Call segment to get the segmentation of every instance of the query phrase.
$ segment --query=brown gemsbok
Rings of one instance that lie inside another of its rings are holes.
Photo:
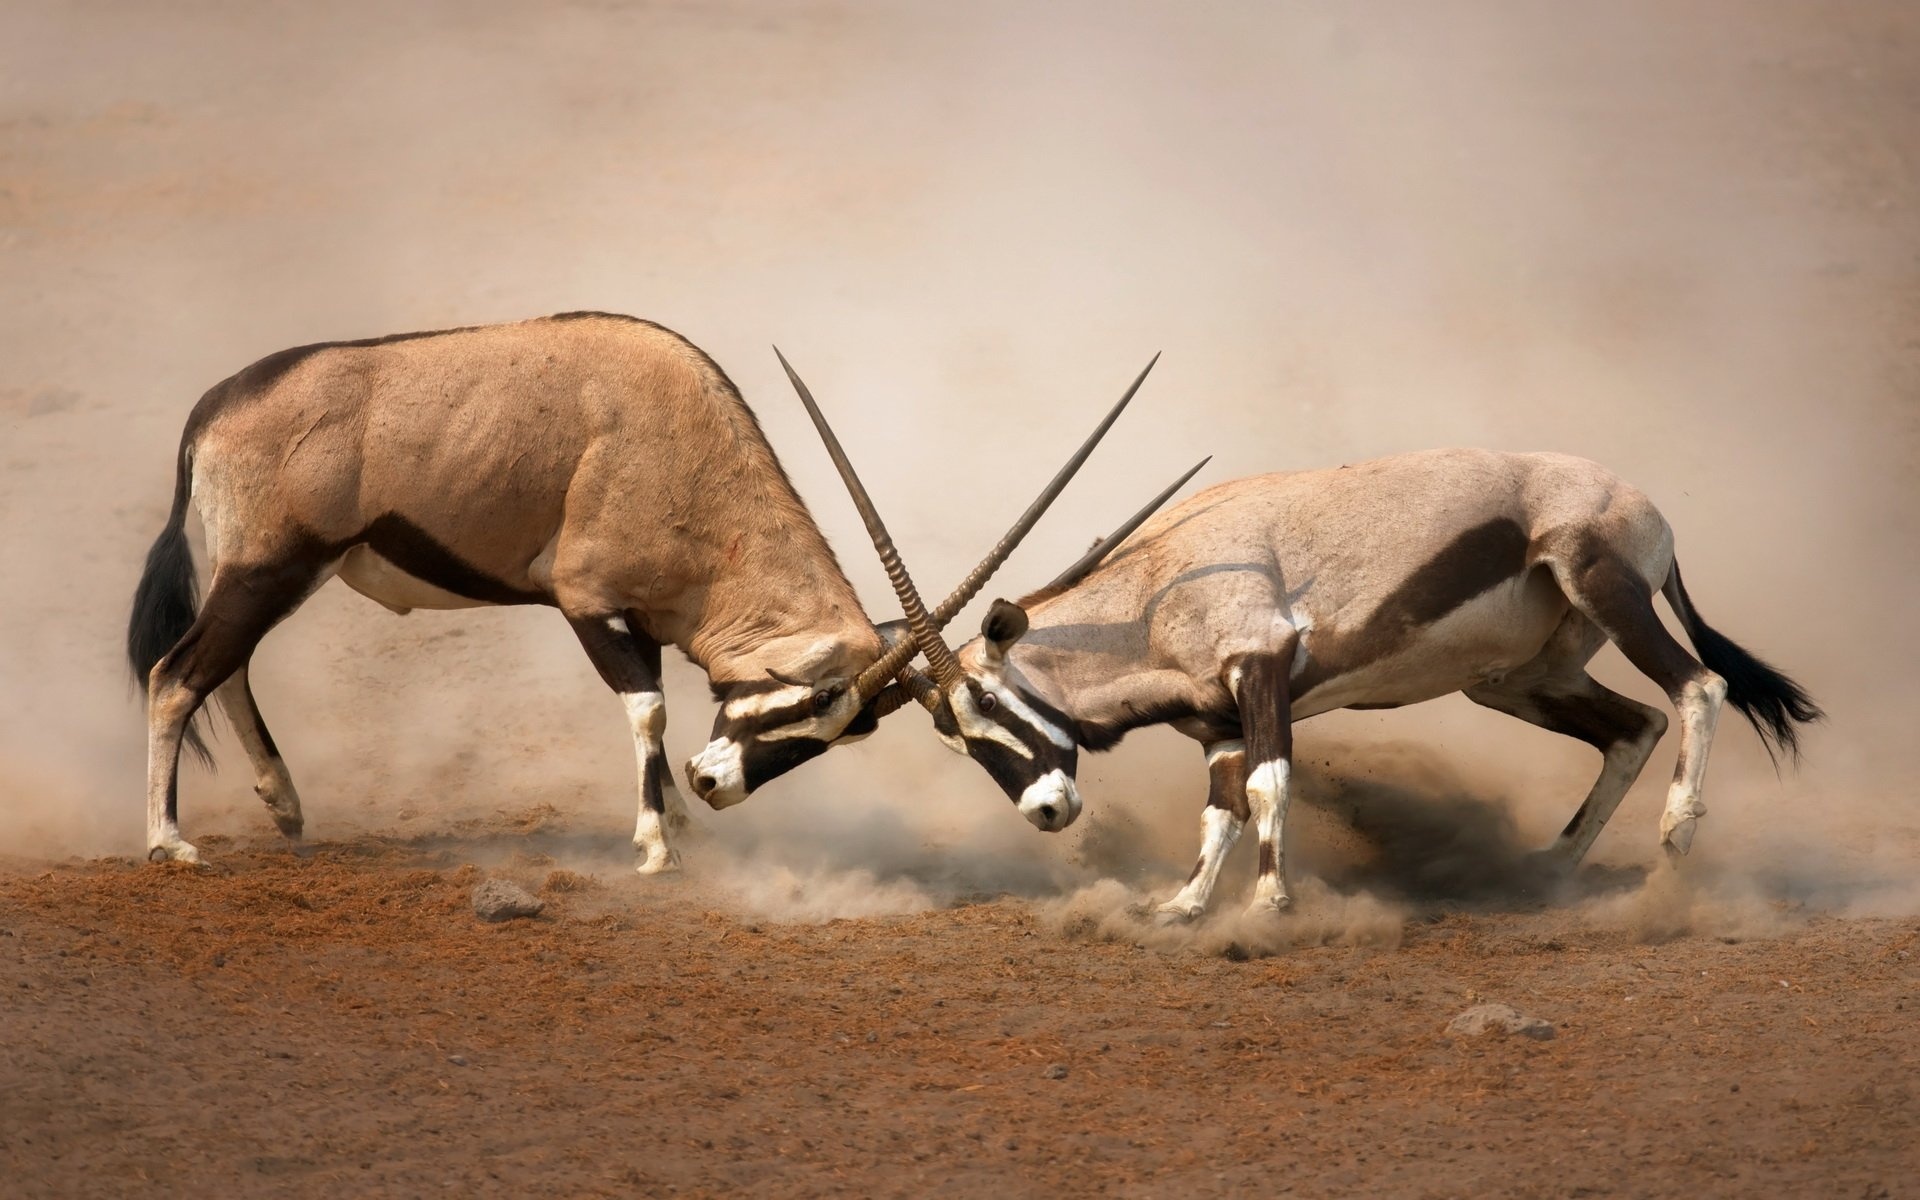
[[[678,863],[666,825],[685,814],[664,763],[661,646],[674,644],[706,671],[720,706],[709,745],[686,766],[690,784],[713,808],[725,807],[836,742],[864,736],[905,698],[892,681],[917,651],[917,638],[884,635],[871,621],[735,387],[715,363],[685,339],[653,323],[611,314],[574,313],[523,322],[305,346],[270,355],[210,389],[191,412],[179,445],[172,513],[147,558],[129,619],[128,661],[148,695],[148,855],[198,861],[177,827],[177,766],[182,739],[208,758],[192,719],[216,691],[256,771],[256,789],[282,833],[297,839],[304,828],[300,799],[250,692],[246,668],[259,640],[332,576],[401,615],[412,610],[532,603],[559,608],[628,713],[639,761],[638,870],[655,873]],[[1053,500],[1132,396],[1131,388],[975,573],[983,583]],[[190,503],[204,528],[210,579],[203,607],[184,529]]]
[[[1567,455],[1456,449],[1405,454],[1333,469],[1257,476],[1217,485],[1164,512],[1114,553],[1124,530],[1047,587],[1014,604],[996,601],[976,638],[958,652],[916,628],[933,676],[913,685],[949,746],[977,760],[1039,829],[1057,832],[1078,816],[1077,751],[1109,749],[1133,728],[1166,723],[1203,743],[1211,777],[1199,858],[1185,887],[1158,911],[1185,920],[1205,912],[1223,860],[1250,819],[1261,843],[1253,910],[1288,906],[1283,825],[1291,788],[1292,722],[1337,708],[1396,708],[1460,691],[1476,703],[1594,745],[1605,758],[1598,780],[1546,855],[1548,864],[1569,869],[1586,853],[1668,727],[1664,713],[1602,687],[1584,668],[1607,639],[1667,694],[1681,718],[1679,758],[1660,827],[1669,858],[1686,854],[1700,816],[1702,778],[1722,701],[1744,713],[1769,748],[1798,756],[1797,726],[1823,715],[1799,686],[1704,623],[1682,585],[1670,527],[1646,496],[1594,463]],[[1651,601],[1661,591],[1700,656],[1690,655],[1662,624]]]

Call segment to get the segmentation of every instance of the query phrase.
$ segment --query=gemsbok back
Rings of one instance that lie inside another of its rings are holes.
[[[665,762],[661,646],[672,643],[706,671],[720,706],[709,744],[686,765],[690,785],[713,807],[722,809],[836,742],[864,736],[905,698],[893,679],[917,652],[917,640],[876,629],[736,388],[715,363],[685,339],[653,323],[611,314],[573,313],[530,321],[299,347],[266,357],[210,389],[191,412],[179,445],[172,511],[146,562],[129,618],[128,661],[148,694],[148,856],[198,861],[178,829],[177,768],[182,739],[208,758],[192,720],[216,691],[256,773],[256,789],[282,833],[297,840],[304,828],[300,798],[249,689],[247,667],[258,641],[333,575],[394,612],[532,603],[559,608],[601,676],[626,705],[639,763],[638,870],[651,874],[677,865],[667,825],[685,815]],[[984,580],[1039,517],[1132,396],[1130,390],[976,572]],[[201,606],[184,524],[190,503],[202,520],[211,577]]]
[[[1797,727],[1823,715],[1802,688],[1704,623],[1682,584],[1671,528],[1647,497],[1598,465],[1569,455],[1456,449],[1404,454],[1345,467],[1238,479],[1201,492],[1147,523],[1130,542],[1124,528],[1047,587],[1016,603],[995,602],[977,637],[956,653],[937,637],[918,633],[933,677],[916,685],[949,746],[977,760],[1039,829],[1063,830],[1082,809],[1075,779],[1078,751],[1109,749],[1133,728],[1166,723],[1202,743],[1211,776],[1199,857],[1186,885],[1158,911],[1189,920],[1206,911],[1222,862],[1249,820],[1261,846],[1252,910],[1273,911],[1289,905],[1284,832],[1290,789],[1293,722],[1337,708],[1394,708],[1461,691],[1474,702],[1590,744],[1604,755],[1599,778],[1546,855],[1566,869],[1582,859],[1668,728],[1665,714],[1601,686],[1585,667],[1608,639],[1669,697],[1681,721],[1678,763],[1659,828],[1670,858],[1686,854],[1702,814],[1702,778],[1723,701],[1745,714],[1770,750],[1798,755]],[[1661,591],[1699,655],[1690,654],[1665,628],[1652,606]]]

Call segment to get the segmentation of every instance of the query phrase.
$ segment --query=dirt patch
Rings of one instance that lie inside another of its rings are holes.
[[[0,873],[0,1158],[15,1196],[112,1195],[139,1188],[290,1196],[467,1193],[684,1194],[1227,1195],[1289,1187],[1305,1195],[1890,1195],[1911,1178],[1920,1131],[1914,1026],[1920,922],[1783,914],[1782,933],[1755,939],[1685,933],[1654,944],[1559,909],[1509,913],[1402,910],[1390,947],[1274,932],[1284,952],[1253,958],[1207,936],[1162,944],[1065,920],[1048,903],[1005,897],[886,917],[776,923],[713,881],[571,874],[502,831],[466,838],[320,845],[300,858],[273,844],[211,844],[205,870],[106,860]],[[489,926],[470,910],[477,859],[548,900],[541,918]],[[1480,1002],[1510,1003],[1555,1025],[1555,1040],[1447,1038],[1448,1021]]]

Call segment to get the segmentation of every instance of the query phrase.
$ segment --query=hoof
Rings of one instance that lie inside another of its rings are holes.
[[[1663,828],[1662,841],[1670,859],[1677,859],[1689,852],[1697,824],[1697,817],[1687,815],[1668,827]]]
[[[273,820],[280,833],[291,842],[298,843],[303,839],[304,821],[302,817],[297,815],[287,819],[274,813]]]
[[[1293,899],[1289,896],[1283,894],[1278,896],[1256,898],[1245,911],[1248,918],[1264,919],[1271,918],[1285,913],[1293,907]]]
[[[189,843],[179,842],[170,845],[155,846],[150,848],[148,858],[150,862],[159,863],[171,861],[194,865],[199,864],[201,860],[197,849]]]
[[[635,868],[636,873],[642,875],[655,875],[676,872],[682,868],[681,857],[678,852],[670,849],[664,849],[659,852],[651,853],[645,848],[640,848],[640,852],[643,856]]]
[[[1184,903],[1170,901],[1154,908],[1152,913],[1155,923],[1164,926],[1189,924],[1199,919],[1205,912],[1205,905]]]

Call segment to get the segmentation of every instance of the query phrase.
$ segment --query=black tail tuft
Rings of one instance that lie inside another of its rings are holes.
[[[1758,733],[1771,758],[1783,750],[1797,763],[1800,757],[1797,726],[1822,720],[1825,714],[1799,684],[1707,625],[1699,616],[1684,588],[1676,561],[1663,590],[1706,667],[1723,677],[1728,685],[1727,700],[1742,713]]]
[[[174,504],[167,524],[151,547],[133,599],[128,625],[127,646],[129,667],[144,694],[153,667],[186,635],[197,616],[197,585],[185,527],[188,492],[188,459],[183,445],[178,465]],[[187,747],[205,763],[212,765],[212,756],[199,730],[191,724],[184,735]]]

